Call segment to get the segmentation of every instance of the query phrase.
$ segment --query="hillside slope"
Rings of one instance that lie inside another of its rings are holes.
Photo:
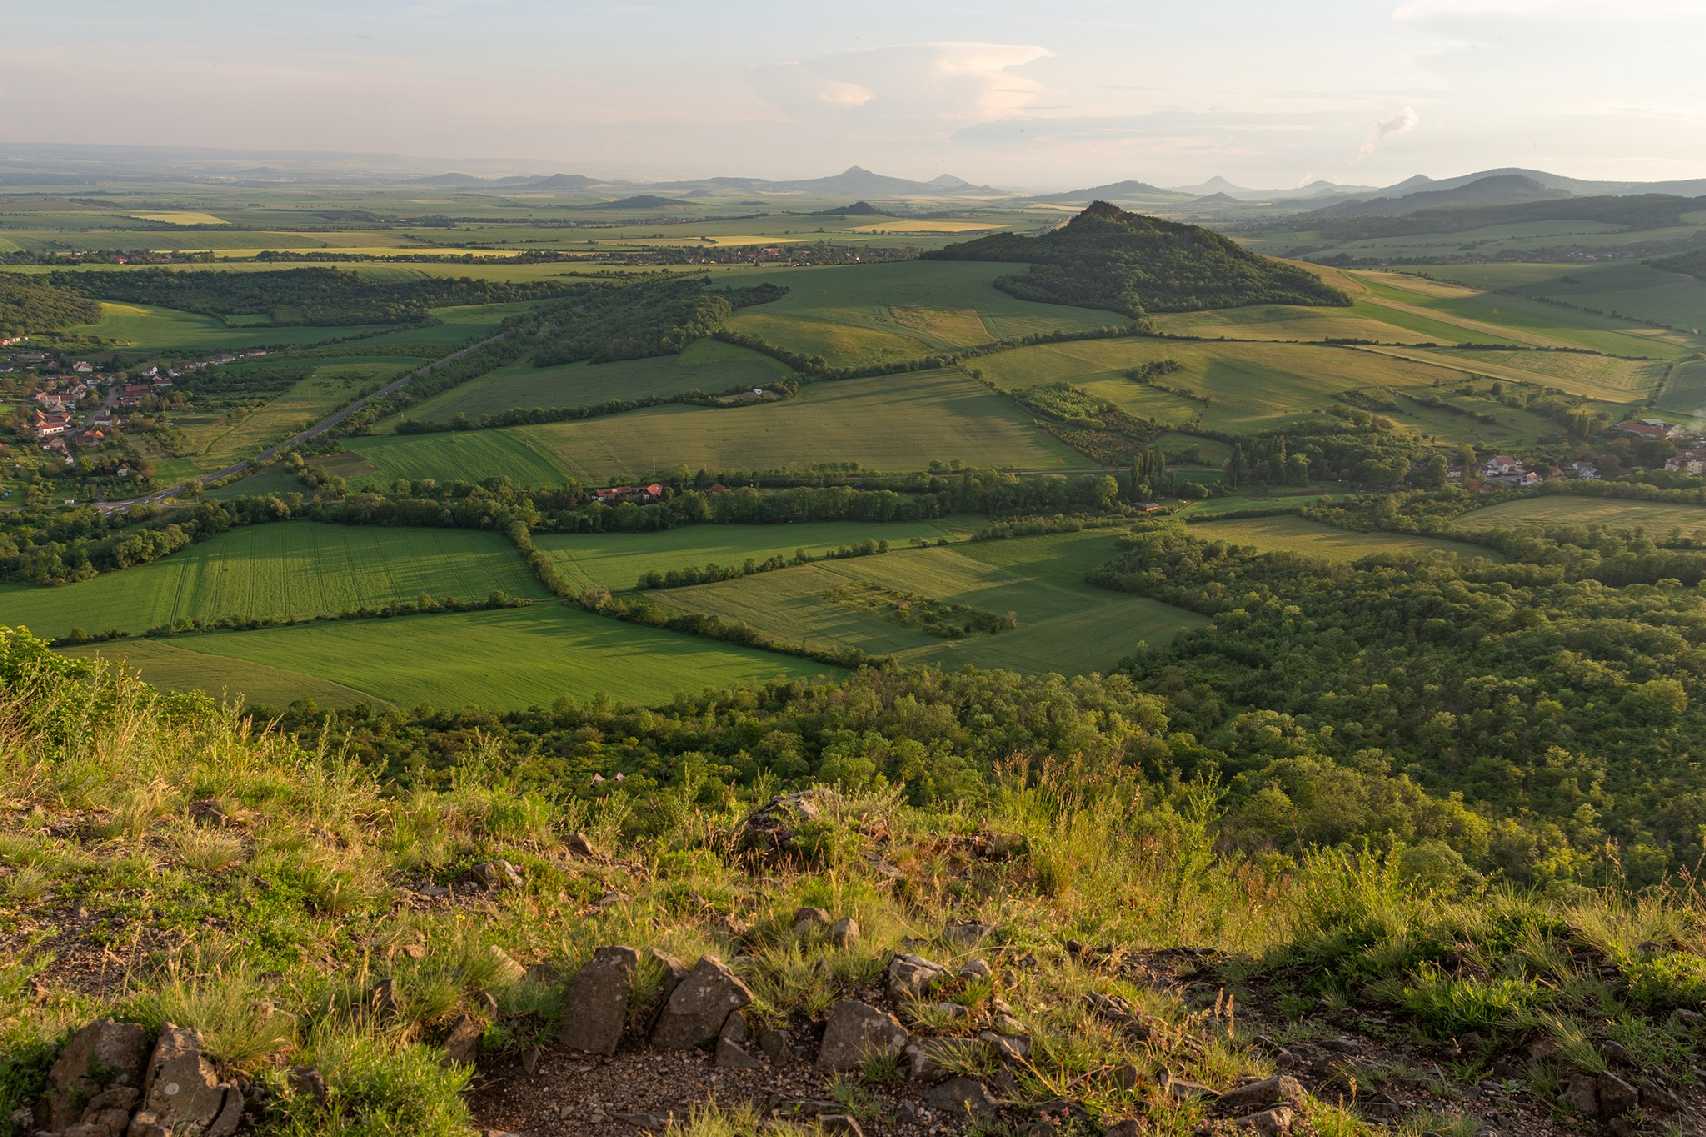
[[[250,1133],[447,1137],[480,1129],[582,1137],[1053,1132],[1068,1135],[1213,1132],[1354,1134],[1495,1131],[1553,1137],[1605,1120],[1626,1129],[1697,1121],[1705,966],[1696,893],[1453,896],[1404,859],[1323,851],[1295,860],[1223,852],[1211,787],[1150,781],[1120,753],[1141,754],[1167,730],[1156,699],[1104,714],[1101,681],[1041,680],[1013,691],[998,677],[860,676],[831,700],[850,730],[801,792],[769,798],[694,755],[684,736],[674,777],[612,779],[621,757],[571,770],[500,752],[476,735],[390,779],[330,743],[298,743],[198,698],[161,696],[122,674],[58,659],[25,635],[0,633],[0,1121],[57,1132],[92,1116],[105,1134],[154,1109],[184,1132],[216,1115]],[[1011,713],[1055,732],[1023,758],[974,772],[908,736],[957,712],[982,736],[1012,731]],[[707,707],[701,720],[757,723],[801,692],[783,687]],[[759,728],[751,756],[786,772],[790,738]],[[172,1100],[146,1072],[149,1048],[196,1092]],[[904,794],[875,774],[859,747],[911,769]],[[908,804],[924,781],[959,778],[936,807]]]
[[[1254,254],[1208,229],[1127,212],[1098,200],[1061,228],[1035,238],[1004,232],[924,254],[931,259],[1030,263],[1027,273],[998,279],[996,284],[1011,294],[1029,300],[1109,309],[1131,315],[1260,304],[1349,305],[1349,299],[1305,270]]]

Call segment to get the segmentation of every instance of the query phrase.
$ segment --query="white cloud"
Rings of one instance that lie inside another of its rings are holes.
[[[753,70],[752,82],[761,96],[796,118],[816,112],[857,111],[865,116],[958,123],[994,120],[1021,114],[1036,104],[1043,92],[1042,83],[1018,73],[1019,68],[1050,56],[1048,49],[1034,45],[947,41],[900,45],[820,56]]]
[[[875,92],[860,84],[835,80],[827,80],[819,87],[817,97],[819,101],[835,106],[852,107],[863,106],[876,97]]]
[[[1393,117],[1377,122],[1374,126],[1369,136],[1360,149],[1360,155],[1365,158],[1373,154],[1383,141],[1389,137],[1406,134],[1416,129],[1420,122],[1420,117],[1414,107],[1407,105]]]

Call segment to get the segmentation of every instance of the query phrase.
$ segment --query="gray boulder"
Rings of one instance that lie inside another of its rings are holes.
[[[126,1137],[179,1137],[193,1133],[197,1137],[231,1137],[236,1131],[243,1115],[244,1097],[233,1083],[219,1079],[217,1068],[204,1052],[198,1031],[166,1023],[149,1059],[141,1107],[131,1120]]]
[[[1247,1083],[1223,1094],[1217,1101],[1217,1110],[1224,1115],[1241,1119],[1272,1107],[1301,1105],[1304,1097],[1303,1087],[1297,1079],[1287,1075],[1280,1075]]]
[[[81,1028],[66,1044],[50,1069],[47,1089],[38,1112],[38,1122],[45,1130],[60,1131],[78,1123],[104,1090],[130,1091],[127,1110],[140,1098],[151,1035],[141,1025],[101,1019]]]
[[[837,1004],[832,1008],[820,1050],[817,1064],[820,1069],[832,1072],[856,1071],[870,1056],[880,1054],[900,1055],[906,1048],[911,1036],[892,1015],[861,1001],[848,999]]]
[[[925,1092],[925,1102],[932,1110],[958,1120],[984,1124],[994,1119],[998,1112],[998,1104],[983,1083],[970,1077],[959,1076],[946,1080]]]
[[[652,1045],[666,1049],[686,1049],[707,1045],[717,1039],[729,1015],[752,1003],[752,994],[745,984],[716,958],[705,955],[674,989],[665,1004],[652,1033]]]
[[[597,948],[591,960],[582,967],[570,985],[563,1006],[559,1039],[567,1047],[588,1053],[608,1056],[614,1054],[623,1036],[639,957],[634,949],[622,945]]]
[[[855,944],[859,939],[861,931],[858,921],[849,915],[838,920],[831,926],[829,933],[830,943],[839,950],[846,950]]]
[[[916,955],[898,952],[891,960],[885,974],[885,986],[890,997],[898,1000],[923,998],[935,984],[947,976],[947,970],[940,965]]]
[[[715,1064],[720,1067],[736,1069],[755,1068],[763,1065],[762,1060],[752,1052],[756,1044],[743,1012],[736,1011],[729,1015],[718,1036],[715,1054]]]

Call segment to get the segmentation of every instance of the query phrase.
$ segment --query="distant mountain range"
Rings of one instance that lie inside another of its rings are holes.
[[[576,174],[558,174],[535,177],[485,178],[454,172],[409,179],[408,184],[457,189],[550,190],[569,192],[599,192],[604,190],[642,188],[651,190],[684,192],[700,196],[712,192],[807,194],[856,198],[910,196],[967,196],[1000,197],[1009,195],[994,187],[976,185],[948,173],[926,181],[882,175],[856,165],[838,174],[810,179],[783,180],[743,177],[722,177],[654,182],[595,179]]]

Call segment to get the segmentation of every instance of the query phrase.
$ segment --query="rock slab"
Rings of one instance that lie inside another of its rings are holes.
[[[582,967],[571,984],[564,1002],[559,1039],[567,1047],[587,1053],[609,1056],[614,1054],[623,1036],[639,958],[636,950],[623,946],[599,947],[589,962]]]

